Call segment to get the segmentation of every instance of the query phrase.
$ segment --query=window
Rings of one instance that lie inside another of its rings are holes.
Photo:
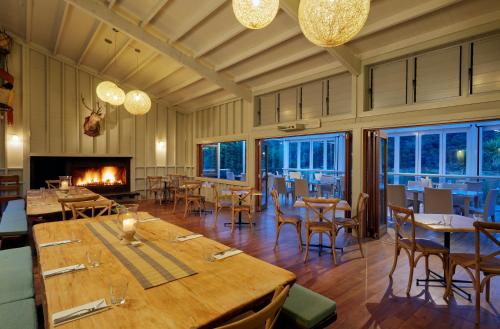
[[[416,140],[416,136],[413,135],[409,136],[400,136],[400,155],[399,159],[400,163],[400,173],[415,173],[416,155],[415,150]]]
[[[201,145],[201,154],[202,158],[200,162],[201,166],[201,175],[204,177],[218,178],[232,180],[245,180],[246,164],[246,141],[234,141],[232,142],[228,142],[212,144]]]
[[[446,174],[459,175],[466,175],[466,158],[467,136],[467,132],[459,132],[455,133],[446,133]]]
[[[329,170],[333,170],[336,169],[335,164],[335,155],[336,147],[335,142],[331,141],[327,141],[327,168],[325,169]]]
[[[440,143],[440,134],[427,134],[421,136],[421,143],[420,147],[421,153],[421,168],[419,172],[429,174],[439,174],[439,167]]]
[[[324,143],[322,142],[313,142],[313,169],[322,169],[323,167],[323,159],[324,147]]]
[[[481,130],[481,175],[490,176],[500,176],[500,129],[496,129],[486,130],[483,127]]]
[[[281,173],[284,165],[283,161],[284,155],[284,146],[282,141],[278,140],[270,140],[266,142],[267,146],[268,158],[268,172],[273,173],[277,172]]]
[[[295,142],[290,142],[289,145],[289,168],[297,168],[298,166],[297,160],[298,154],[298,144]]]
[[[309,168],[310,158],[310,143],[308,142],[301,142],[300,145],[300,167],[303,168]]]
[[[388,137],[388,172],[394,172],[394,158],[395,138],[393,137]]]

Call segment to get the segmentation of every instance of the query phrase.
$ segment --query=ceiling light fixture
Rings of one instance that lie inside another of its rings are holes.
[[[149,96],[144,92],[140,90],[131,90],[126,94],[125,99],[124,106],[126,110],[130,113],[134,115],[141,115],[145,114],[150,111],[151,105],[151,100]],[[139,67],[138,58],[141,49],[134,49],[137,55],[137,67]]]
[[[244,26],[251,29],[260,29],[265,27],[272,22],[277,14],[279,7],[279,0],[232,0],[233,11],[238,21]]]
[[[323,47],[334,47],[343,44],[353,38],[361,30],[365,23],[369,13],[370,7],[370,0],[300,0],[298,15],[300,28],[308,40],[317,45]]]
[[[124,91],[113,82],[108,80],[99,83],[96,88],[96,93],[98,98],[103,101],[115,106],[118,106],[123,104],[125,100],[125,95]],[[113,28],[114,33],[115,31],[114,51],[116,56],[116,35],[118,31],[117,29]],[[105,42],[109,45],[113,43],[110,39],[106,38]]]

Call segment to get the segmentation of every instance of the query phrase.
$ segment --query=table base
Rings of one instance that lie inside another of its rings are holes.
[[[419,286],[423,286],[428,284],[426,283],[433,282],[441,284],[439,286],[445,287],[447,286],[446,282],[446,278],[439,274],[431,270],[429,270],[430,274],[435,278],[423,279],[416,279],[416,285]],[[463,288],[458,286],[455,284],[465,283],[472,284],[472,281],[464,280],[459,280],[453,279],[451,284],[453,292],[459,292],[461,296],[465,298],[469,301],[472,301],[471,296],[471,294],[462,289]]]

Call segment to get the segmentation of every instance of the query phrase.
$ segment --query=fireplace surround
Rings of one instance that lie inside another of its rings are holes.
[[[131,157],[88,157],[66,156],[30,156],[30,188],[34,189],[46,186],[45,180],[57,179],[61,176],[67,175],[73,177],[73,184],[84,186],[97,193],[102,194],[109,194],[130,192],[130,165]]]

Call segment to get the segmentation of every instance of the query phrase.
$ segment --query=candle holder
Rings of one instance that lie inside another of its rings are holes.
[[[138,208],[138,204],[131,204],[127,205],[122,205],[117,208],[118,212],[118,224],[121,231],[120,239],[122,244],[126,245],[130,244],[135,240],[134,236],[136,232],[136,227],[138,215],[137,212]]]
[[[59,189],[63,191],[68,191],[70,186],[72,185],[72,176],[59,176],[59,178],[60,184]]]

